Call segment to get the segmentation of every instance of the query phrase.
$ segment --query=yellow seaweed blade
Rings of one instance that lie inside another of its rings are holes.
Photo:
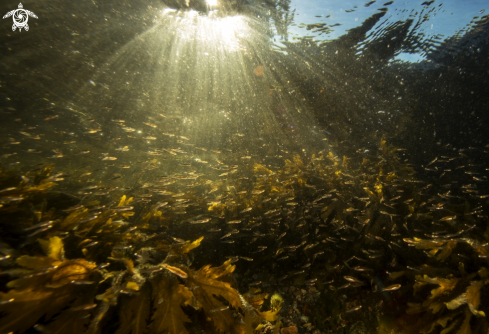
[[[227,332],[240,333],[244,332],[244,326],[235,320],[230,310],[226,310],[214,312],[214,310],[222,308],[223,304],[213,296],[220,296],[227,300],[233,308],[237,309],[241,307],[241,301],[238,292],[227,283],[215,280],[207,277],[200,270],[189,276],[187,283],[191,285],[200,287],[200,288],[193,290],[193,294],[205,312],[212,320],[217,329],[222,332]]]
[[[226,310],[215,312],[215,310],[223,307],[223,304],[213,296],[220,296],[227,300],[232,308],[239,309],[242,305],[239,294],[229,283],[218,281],[207,276],[215,276],[217,272],[207,266],[188,276],[187,282],[191,287],[196,286],[200,288],[193,290],[193,294],[205,312],[212,320],[218,331],[224,332],[241,333],[245,331],[244,325],[236,322],[231,311]],[[219,270],[221,273],[228,272],[232,266],[226,261],[224,265],[225,269]]]
[[[123,195],[121,198],[121,199],[118,205],[117,206],[117,207],[126,206],[130,204],[132,202],[133,198],[134,197],[131,197],[127,199],[126,195]]]
[[[427,334],[432,333],[435,328],[439,325],[441,325],[444,329],[446,326],[447,322],[453,318],[456,314],[453,314],[453,313],[446,316],[439,318],[430,324],[427,325],[422,329],[420,331],[421,334]]]
[[[108,259],[116,261],[121,261],[126,267],[127,272],[132,273],[130,274],[134,273],[134,262],[130,259],[123,257],[120,256],[113,251],[112,253],[112,257],[108,257]]]
[[[92,272],[96,267],[96,263],[89,262],[84,259],[77,259],[75,260],[66,260],[59,264],[51,279],[50,286],[54,287],[58,287],[63,285],[68,284],[74,281],[82,281],[87,279]]]
[[[453,322],[449,326],[440,332],[440,334],[447,334],[453,330],[459,323],[461,321],[457,320]]]
[[[280,331],[282,324],[281,320],[280,322],[279,320],[275,325],[275,326],[274,330],[272,334],[278,334]]]
[[[269,169],[260,164],[256,163],[255,163],[253,167],[253,170],[256,172],[264,172],[268,174],[273,174],[273,172]]]
[[[432,249],[428,252],[430,257],[433,257],[434,256],[438,253],[439,249],[434,248],[436,249]]]
[[[124,205],[126,199],[126,195],[123,195],[121,198],[121,199],[118,205],[116,206],[120,207]]]
[[[451,254],[453,250],[457,244],[457,241],[449,241],[444,247],[442,251],[443,252],[440,252],[436,258],[439,261],[445,261]]]
[[[202,275],[208,278],[216,279],[221,278],[223,278],[235,271],[236,266],[231,264],[232,260],[230,259],[226,261],[220,266],[218,267],[212,267],[209,265],[205,266],[199,270],[199,275]]]
[[[260,294],[250,295],[246,294],[242,296],[247,300],[247,301],[249,304],[256,308],[263,304],[268,295],[267,293],[262,293]]]
[[[198,239],[190,243],[182,245],[181,251],[184,255],[185,254],[197,247],[201,245],[200,244],[204,238],[203,236]]]
[[[463,293],[456,298],[452,300],[449,302],[445,303],[448,309],[452,310],[455,309],[464,304],[467,303],[467,294],[465,293]]]
[[[203,290],[206,294],[210,296],[215,295],[219,295],[226,299],[230,303],[232,307],[237,308],[241,307],[241,303],[238,292],[234,288],[233,289],[229,283],[223,282],[206,277],[202,275],[198,271],[193,275],[192,282],[195,286],[199,286],[203,289],[197,289],[198,291]],[[208,310],[212,310],[218,308],[216,306]],[[199,302],[202,301],[198,298]]]
[[[80,333],[85,333],[87,325],[90,320],[90,314],[88,310],[78,310],[74,312],[72,309],[67,309],[57,316],[54,321],[50,322],[46,327],[46,332],[51,334]]]
[[[126,218],[128,218],[132,216],[134,216],[135,213],[130,211],[131,212],[126,212],[122,213],[122,216]]]
[[[478,311],[477,308],[479,307],[480,303],[480,290],[483,286],[485,284],[481,281],[473,281],[469,287],[467,287],[466,293],[467,299],[467,303],[471,312],[475,315],[478,316],[485,316],[485,313],[482,311]]]
[[[444,328],[445,328],[449,320],[452,320],[457,314],[455,313],[453,313],[448,315],[437,319],[435,323],[440,325]]]
[[[43,250],[47,256],[55,260],[62,261],[64,260],[64,249],[62,240],[59,237],[55,236],[48,240],[38,239],[38,241],[43,249]]]
[[[61,284],[77,279],[77,276],[72,276],[73,271],[66,272],[67,265],[64,266],[60,265],[61,267],[45,275],[29,276],[9,282],[8,286],[15,288],[7,293],[0,293],[0,312],[4,315],[0,320],[0,333],[15,332],[24,332],[37,323],[43,315],[47,321],[72,302],[74,297],[72,285],[67,285]],[[80,260],[70,261],[68,260],[63,262],[71,265],[76,261],[86,261]]]
[[[428,305],[429,309],[431,309],[433,314],[438,313],[444,307],[444,303],[440,302],[433,302]]]
[[[96,296],[96,299],[101,301],[109,305],[115,305],[117,304],[117,300],[119,293],[118,291],[114,291],[113,287],[110,287],[102,294]]]
[[[379,201],[379,199],[375,193],[374,193],[369,189],[366,187],[363,188],[370,198],[372,200]]]
[[[126,288],[131,290],[138,291],[139,289],[139,285],[135,282],[127,282],[126,284]]]
[[[0,306],[0,312],[7,314],[0,319],[0,333],[6,333],[15,331],[24,332],[34,325],[35,325],[39,318],[45,314],[47,309],[52,309],[53,303],[57,302],[56,299],[51,299],[55,291],[19,291],[13,290],[6,293],[2,293],[0,296],[0,300],[3,302]],[[9,300],[13,302],[5,302]]]
[[[416,249],[429,249],[435,251],[434,253],[438,252],[441,247],[446,244],[446,241],[439,241],[425,240],[418,238],[414,237],[412,241],[410,241],[410,243],[415,244]]]
[[[416,293],[419,289],[423,287],[427,284],[437,284],[441,287],[431,290],[431,296],[428,300],[424,302],[424,306],[428,305],[437,297],[442,295],[442,294],[453,290],[461,279],[455,278],[451,279],[435,278],[431,278],[426,275],[421,276],[417,274],[416,278],[416,282],[414,285],[414,293]]]
[[[58,261],[48,257],[37,257],[23,256],[18,259],[18,264],[22,265],[28,268],[37,269],[46,269],[43,275],[35,275],[27,276],[11,281],[7,285],[7,287],[20,290],[33,291],[38,290],[44,286],[51,288],[57,288],[75,281],[81,281],[86,280],[96,267],[96,264],[87,261],[83,259]],[[43,267],[39,268],[36,268],[38,265]],[[38,260],[38,264],[34,263]]]
[[[265,312],[260,312],[259,314],[264,320],[269,321],[276,321],[278,318],[277,312],[271,311],[267,311]]]
[[[37,256],[32,256],[24,255],[18,258],[17,257],[16,263],[26,268],[33,269],[41,269],[53,267],[57,261],[49,257]]]
[[[47,190],[57,185],[57,183],[53,182],[47,182],[37,186],[33,186],[26,189],[23,190],[27,192],[42,191]]]
[[[86,208],[81,208],[72,212],[64,219],[60,225],[61,229],[66,229],[70,228],[72,224],[76,223],[78,221],[87,214],[89,210]]]
[[[375,186],[375,188],[377,192],[377,196],[378,198],[382,198],[383,194],[383,187],[381,183],[377,183]]]

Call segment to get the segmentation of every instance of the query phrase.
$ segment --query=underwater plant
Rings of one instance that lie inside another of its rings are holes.
[[[189,306],[197,310],[202,310],[217,332],[244,333],[245,325],[233,316],[231,309],[237,311],[241,308],[245,310],[244,322],[252,324],[256,319],[275,320],[279,308],[265,313],[257,311],[244,300],[228,281],[235,268],[230,259],[219,267],[205,266],[198,270],[193,270],[182,264],[186,261],[187,253],[199,245],[203,238],[198,239],[190,243],[179,244],[171,247],[164,261],[156,265],[142,265],[135,266],[132,260],[115,255],[109,259],[124,263],[127,269],[120,271],[109,271],[83,259],[69,260],[64,258],[64,249],[62,241],[59,237],[53,237],[48,240],[39,239],[39,243],[46,255],[42,256],[32,256],[24,255],[16,259],[16,263],[23,268],[13,269],[8,273],[22,276],[8,283],[10,291],[1,294],[0,311],[6,315],[0,320],[0,332],[24,331],[33,326],[41,327],[52,333],[95,333],[99,331],[99,326],[110,307],[120,304],[120,326],[116,333],[160,333],[164,332],[177,333],[188,333],[183,323],[191,321],[181,307]],[[96,290],[110,282],[110,286],[103,293],[95,295]],[[47,324],[43,325],[36,324],[41,320]]]

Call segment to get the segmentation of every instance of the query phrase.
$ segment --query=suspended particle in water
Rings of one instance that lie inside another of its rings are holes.
[[[257,66],[254,70],[254,74],[257,76],[263,76],[264,72],[264,66]]]

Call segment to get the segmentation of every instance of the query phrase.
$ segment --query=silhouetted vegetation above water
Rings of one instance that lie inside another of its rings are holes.
[[[385,135],[404,148],[408,142],[413,159],[429,159],[423,153],[434,154],[438,143],[444,145],[449,143],[456,147],[463,147],[488,142],[484,125],[488,120],[483,110],[488,106],[487,83],[489,44],[489,24],[486,16],[476,23],[465,35],[446,38],[444,42],[437,42],[432,38],[428,40],[417,29],[424,19],[410,20],[395,23],[376,31],[374,40],[366,35],[385,16],[385,12],[374,15],[336,40],[325,42],[304,38],[297,42],[286,42],[283,49],[288,55],[284,56],[279,71],[287,71],[295,84],[293,93],[302,95],[311,112],[325,130],[332,134],[338,141],[351,140],[345,148],[351,150],[371,149],[375,143],[371,134]],[[393,59],[401,53],[419,53],[427,55],[427,59],[418,63],[407,63]],[[295,67],[284,61],[293,56]]]

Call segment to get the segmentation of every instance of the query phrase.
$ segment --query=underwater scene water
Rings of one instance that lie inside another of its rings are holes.
[[[191,0],[78,1],[46,0],[18,2],[7,0],[0,4],[3,15],[0,28],[0,333],[175,333],[307,333],[452,334],[489,333],[489,18],[487,1]]]

